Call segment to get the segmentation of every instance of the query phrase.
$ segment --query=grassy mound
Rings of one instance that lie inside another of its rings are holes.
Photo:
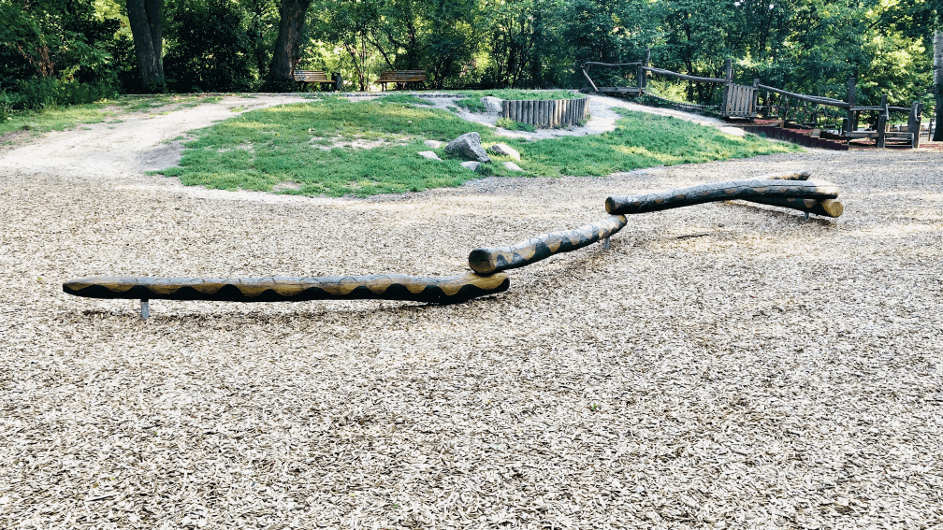
[[[184,184],[231,190],[239,189],[308,195],[363,196],[454,186],[483,175],[556,177],[561,176],[598,176],[645,167],[713,161],[795,150],[793,146],[769,142],[756,136],[732,137],[710,128],[671,118],[621,110],[616,130],[606,134],[527,141],[497,137],[490,127],[465,121],[444,110],[417,107],[413,102],[387,98],[366,102],[352,102],[339,98],[330,97],[303,103],[251,111],[211,127],[194,132],[179,166],[160,172],[165,175],[179,177]],[[449,159],[442,149],[435,150],[444,161],[427,160],[416,153],[431,150],[422,142],[429,140],[447,141],[472,130],[480,133],[484,146],[503,141],[522,153],[521,172],[507,172],[499,157],[476,173],[459,166],[463,160]]]

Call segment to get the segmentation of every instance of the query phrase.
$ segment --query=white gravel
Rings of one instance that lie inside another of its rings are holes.
[[[485,179],[459,188],[369,199],[311,199],[184,188],[174,180],[140,172],[173,154],[166,141],[188,127],[232,115],[225,107],[255,101],[237,100],[114,125],[48,135],[0,155],[0,528],[771,528],[932,528],[943,522],[943,154],[923,151],[815,152],[637,171],[603,178]],[[713,204],[633,217],[606,252],[599,244],[511,272],[510,292],[446,308],[391,302],[314,302],[269,305],[152,301],[150,320],[140,320],[135,302],[71,298],[60,291],[64,279],[97,275],[212,276],[298,276],[385,273],[432,275],[461,273],[471,248],[501,245],[604,218],[604,198],[803,168],[841,186],[845,213],[838,221],[802,220],[801,214],[740,204]]]

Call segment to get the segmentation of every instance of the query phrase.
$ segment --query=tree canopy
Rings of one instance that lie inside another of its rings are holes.
[[[26,107],[93,97],[107,90],[124,91],[159,90],[196,91],[287,89],[293,67],[339,72],[357,88],[366,89],[383,69],[426,69],[430,87],[574,87],[583,84],[575,65],[583,61],[624,62],[640,60],[649,49],[653,65],[693,75],[720,76],[725,60],[733,59],[735,77],[746,84],[759,77],[764,83],[794,91],[843,98],[847,77],[858,76],[859,102],[877,101],[883,93],[900,105],[917,99],[933,104],[933,35],[940,30],[940,0],[245,0],[0,0],[0,106]],[[688,99],[701,102],[716,96],[709,86],[688,84],[677,89]],[[611,71],[613,82],[628,83],[632,72]]]

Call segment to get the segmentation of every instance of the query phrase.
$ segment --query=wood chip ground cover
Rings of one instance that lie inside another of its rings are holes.
[[[603,178],[483,179],[455,189],[364,199],[314,199],[184,188],[171,179],[120,170],[121,159],[77,165],[78,136],[30,162],[20,149],[0,153],[0,522],[2,528],[866,528],[931,528],[943,524],[943,167],[939,153],[916,151],[782,154],[743,160],[643,170]],[[69,297],[61,292],[62,280],[100,274],[170,276],[300,276],[385,273],[441,275],[463,272],[471,248],[508,244],[604,218],[604,198],[802,168],[840,186],[847,213],[837,221],[807,220],[787,211],[725,202],[633,217],[606,252],[599,244],[511,272],[511,291],[460,305],[442,307],[390,302],[263,304],[152,301],[150,320],[140,320],[135,303]]]

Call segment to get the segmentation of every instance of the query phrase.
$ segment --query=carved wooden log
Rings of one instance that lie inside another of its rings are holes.
[[[840,201],[832,199],[828,199],[821,201],[813,199],[781,198],[751,198],[745,200],[756,203],[782,207],[795,209],[812,214],[829,217],[836,218],[842,215],[844,207]]]
[[[554,254],[572,251],[586,246],[615,234],[626,225],[625,215],[613,215],[601,221],[585,225],[573,230],[557,232],[541,235],[508,247],[481,248],[473,250],[469,256],[469,265],[476,273],[489,274],[498,271],[521,267],[547,258]]]
[[[704,203],[740,199],[750,199],[755,197],[774,198],[806,198],[818,200],[835,199],[838,194],[838,188],[830,183],[818,181],[776,180],[747,180],[706,184],[644,195],[606,198],[606,211],[611,214],[635,214],[652,212]]]
[[[509,278],[503,274],[487,276],[468,273],[462,275],[443,277],[421,277],[397,275],[351,276],[301,278],[281,277],[266,278],[222,279],[137,277],[100,277],[71,280],[63,284],[63,292],[77,296],[111,299],[141,299],[198,300],[244,302],[275,302],[346,299],[398,300],[445,304],[460,302],[481,296],[506,291],[509,286]]]

